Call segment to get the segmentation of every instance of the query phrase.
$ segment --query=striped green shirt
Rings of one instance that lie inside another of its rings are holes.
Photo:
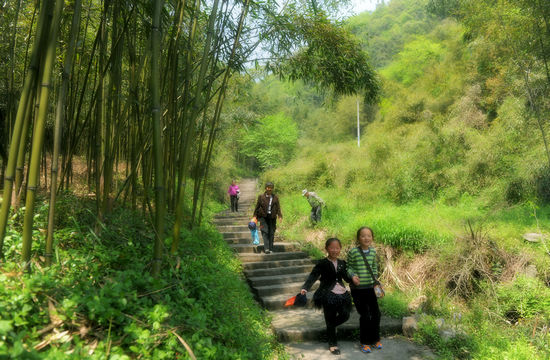
[[[348,274],[351,278],[356,275],[360,278],[360,282],[359,286],[352,285],[352,287],[361,289],[362,288],[372,288],[374,285],[374,281],[364,261],[363,257],[360,252],[359,248],[355,247],[348,252],[347,258]],[[373,273],[376,278],[378,278],[378,271],[377,266],[376,251],[374,247],[370,247],[368,250],[364,251],[367,260],[371,267]]]

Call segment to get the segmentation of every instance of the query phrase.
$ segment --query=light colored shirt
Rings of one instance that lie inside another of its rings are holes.
[[[336,283],[332,289],[331,291],[335,294],[344,294],[347,290],[346,288],[341,285],[337,282]],[[334,261],[329,259],[333,264],[335,269],[336,272],[337,270],[337,260]]]
[[[314,192],[309,192],[307,199],[311,207],[314,208],[320,206],[325,206],[325,204],[323,200]]]
[[[267,212],[267,214],[271,214],[271,210],[273,198],[273,196],[267,195],[265,196],[269,197],[269,202]]]

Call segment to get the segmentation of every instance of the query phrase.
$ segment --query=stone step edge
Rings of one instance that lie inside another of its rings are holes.
[[[296,328],[297,327],[279,329],[272,326],[272,329],[276,335],[277,339],[281,342],[319,341],[326,342],[326,326],[310,327],[304,324],[304,327]],[[380,336],[401,335],[402,333],[402,320],[398,319],[388,318],[383,316],[380,325]],[[347,322],[341,325],[337,328],[338,340],[359,340],[359,325],[357,320],[354,324]]]

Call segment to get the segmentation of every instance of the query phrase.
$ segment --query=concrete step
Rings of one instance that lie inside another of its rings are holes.
[[[297,281],[295,282],[258,286],[253,287],[253,291],[261,298],[265,296],[270,296],[284,294],[289,294],[291,297],[293,293],[295,296],[302,288],[304,281]],[[319,285],[319,282],[316,282],[309,291],[313,291],[317,289]]]
[[[302,252],[285,252],[281,253],[276,252],[268,254],[257,254],[239,253],[239,257],[242,263],[255,262],[265,261],[264,262],[270,261],[289,260],[300,259],[304,259],[308,257],[306,253]]]
[[[247,225],[251,218],[252,217],[245,216],[241,217],[234,217],[218,218],[214,218],[213,220],[213,224],[217,226],[217,227],[227,225],[240,225],[245,224]]]
[[[242,232],[249,231],[248,224],[248,222],[251,220],[247,218],[246,223],[237,224],[225,225],[218,225],[216,226],[218,231],[222,233],[226,233],[225,232],[229,233]]]
[[[316,340],[320,340],[326,342],[326,327],[322,311],[306,308],[295,309],[291,308],[283,308],[285,309],[271,311],[272,319],[272,326],[280,342],[294,342]],[[359,314],[353,309],[349,320],[337,328],[338,336],[339,339],[358,339],[359,323]],[[395,335],[402,333],[402,320],[390,318],[382,316],[380,327],[380,332],[381,336]]]
[[[283,284],[287,284],[291,283],[298,282],[304,283],[309,274],[301,273],[294,274],[283,274],[267,276],[249,277],[248,280],[250,284],[254,287],[258,287],[272,285]]]
[[[251,234],[248,238],[244,238],[230,239],[225,239],[225,240],[228,245],[239,244],[251,244],[253,240],[252,239]]]
[[[264,252],[264,245],[240,244],[231,244],[230,247],[235,251],[239,253],[259,253]],[[274,243],[273,248],[274,252],[290,252],[294,251],[298,249],[298,244],[294,243]],[[249,237],[250,242],[252,241],[250,235]]]
[[[242,208],[244,209],[239,209],[239,211],[237,212],[231,212],[230,209],[225,210],[219,213],[215,216],[215,220],[220,219],[247,219],[251,213],[246,209]],[[252,217],[251,215],[250,218]]]
[[[285,268],[289,267],[307,265],[313,265],[312,260],[306,257],[304,258],[293,259],[285,260],[286,259],[279,260],[263,261],[259,260],[246,262],[242,261],[244,270],[247,271],[261,269],[273,269],[277,270],[281,268]],[[245,256],[242,253],[240,257],[241,259]],[[269,255],[274,255],[273,253]]]
[[[243,271],[246,277],[250,278],[264,276],[271,276],[289,274],[295,274],[300,273],[308,275],[312,270],[314,265],[311,263],[306,265],[292,266],[283,266],[272,268],[265,268],[246,270]]]
[[[251,235],[249,230],[245,231],[237,232],[226,232],[222,233],[224,239],[236,239],[247,238],[251,238]]]

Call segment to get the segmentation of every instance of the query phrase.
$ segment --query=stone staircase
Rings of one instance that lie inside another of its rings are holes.
[[[314,291],[318,286],[319,282],[315,283],[313,287],[308,293],[308,305],[303,308],[284,307],[285,301],[298,293],[314,265],[314,261],[310,259],[306,253],[297,249],[297,244],[286,242],[274,242],[274,252],[267,254],[263,254],[263,245],[256,246],[252,244],[251,236],[247,225],[251,217],[257,194],[260,190],[255,180],[247,179],[240,183],[241,193],[238,212],[224,211],[216,216],[214,222],[228,244],[239,257],[243,265],[243,272],[257,301],[269,311],[272,318],[272,327],[280,342],[297,342],[311,340],[315,341],[324,340],[326,328],[322,311],[314,310],[311,299]],[[358,339],[359,315],[353,310],[350,320],[338,328],[338,339]],[[402,324],[401,320],[382,317],[381,326],[381,336],[401,334],[402,330]],[[284,199],[281,207],[284,215]]]

